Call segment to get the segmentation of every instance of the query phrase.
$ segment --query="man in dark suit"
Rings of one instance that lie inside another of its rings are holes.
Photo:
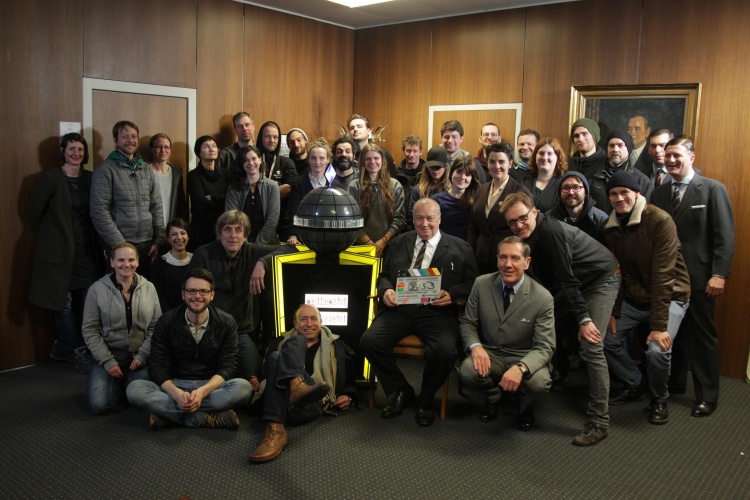
[[[666,168],[672,179],[672,183],[665,183],[653,193],[653,204],[666,211],[674,218],[684,257],[689,271],[691,284],[690,307],[682,324],[674,349],[678,352],[680,339],[684,342],[691,365],[696,402],[690,414],[696,417],[709,416],[716,410],[719,393],[719,358],[717,333],[713,320],[715,299],[723,293],[726,280],[729,276],[734,249],[734,220],[730,202],[725,185],[697,174],[693,167],[695,156],[694,146],[692,140],[682,137],[669,140],[666,149]],[[684,389],[686,385],[686,365],[673,362],[673,375],[670,385]]]
[[[488,422],[496,420],[498,403],[502,391],[520,394],[517,427],[523,431],[530,431],[534,422],[532,400],[526,393],[547,392],[552,384],[549,368],[555,347],[554,310],[554,299],[547,290],[525,274],[531,262],[529,245],[516,236],[504,238],[498,246],[497,265],[499,272],[480,276],[475,282],[460,321],[460,333],[468,354],[460,366],[461,379],[467,386],[476,388],[486,395],[487,403],[479,415],[479,421]]]
[[[416,403],[416,423],[426,427],[433,423],[435,416],[431,408],[435,392],[439,389],[457,358],[458,323],[455,306],[457,300],[467,298],[477,274],[477,267],[471,247],[464,241],[439,231],[441,218],[439,205],[434,201],[426,198],[417,201],[414,206],[413,215],[415,230],[401,235],[390,244],[378,282],[378,291],[382,306],[378,315],[370,327],[362,336],[360,345],[363,352],[373,366],[386,394],[391,398],[380,414],[384,419],[400,416],[404,408]],[[411,268],[441,268],[441,286],[436,299],[425,305],[398,305],[395,291],[399,271]],[[419,399],[397,365],[393,349],[400,340],[409,335],[417,335],[425,345],[425,365]]]

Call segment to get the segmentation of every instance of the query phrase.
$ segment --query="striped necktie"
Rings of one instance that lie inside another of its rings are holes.
[[[422,239],[421,242],[421,246],[415,259],[413,268],[418,269],[422,268],[422,264],[424,259],[426,248],[427,240]]]
[[[681,201],[680,192],[681,183],[675,182],[673,183],[672,204],[673,211],[676,211]]]

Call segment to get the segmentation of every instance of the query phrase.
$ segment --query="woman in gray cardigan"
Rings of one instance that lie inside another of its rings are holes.
[[[280,214],[280,198],[278,184],[264,176],[266,166],[262,160],[259,150],[253,144],[240,149],[230,171],[229,186],[226,197],[225,211],[236,209],[245,213],[251,221],[251,231],[247,242],[263,244],[278,244],[277,228]]]
[[[81,336],[81,326],[83,307],[88,287],[103,274],[103,261],[96,233],[91,222],[89,207],[92,174],[82,167],[88,160],[88,148],[86,140],[78,133],[69,133],[61,138],[60,156],[63,166],[45,171],[32,191],[26,218],[39,239],[33,262],[29,300],[33,304],[53,311],[55,324],[58,334],[49,356],[57,360],[74,362],[79,371],[88,373],[90,358]]]
[[[87,398],[89,407],[94,414],[104,414],[115,408],[123,397],[125,389],[132,380],[148,379],[146,364],[150,352],[151,336],[161,311],[157,293],[152,283],[136,273],[138,266],[138,253],[131,243],[122,242],[113,246],[110,263],[115,272],[101,278],[90,287],[85,303],[82,334],[93,358],[87,384]]]

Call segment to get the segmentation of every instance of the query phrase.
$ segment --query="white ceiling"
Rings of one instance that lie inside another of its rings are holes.
[[[399,0],[352,9],[326,0],[233,0],[242,3],[258,6],[308,18],[348,28],[355,29],[469,14],[528,7],[549,4],[569,2],[579,0]]]

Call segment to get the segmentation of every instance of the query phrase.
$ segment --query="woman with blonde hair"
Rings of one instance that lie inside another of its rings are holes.
[[[376,256],[383,256],[386,247],[392,239],[404,230],[406,223],[404,207],[404,193],[403,188],[399,182],[391,177],[387,168],[382,168],[386,162],[384,150],[375,144],[367,144],[362,148],[359,158],[359,179],[352,182],[348,189],[350,194],[359,201],[365,224],[358,237],[360,243],[376,246]]]

